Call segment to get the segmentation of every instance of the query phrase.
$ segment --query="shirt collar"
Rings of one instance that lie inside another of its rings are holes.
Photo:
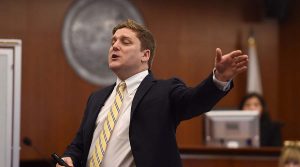
[[[149,73],[148,69],[143,71],[138,73],[130,77],[124,81],[126,84],[126,90],[129,95],[133,93],[138,87],[143,80]],[[117,79],[116,86],[117,86],[121,81],[118,77]]]

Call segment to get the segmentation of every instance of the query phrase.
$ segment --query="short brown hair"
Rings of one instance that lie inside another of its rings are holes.
[[[132,30],[132,31],[136,32],[137,36],[137,37],[141,42],[141,50],[149,49],[150,51],[150,57],[148,63],[149,70],[151,68],[155,52],[156,44],[153,36],[151,32],[145,27],[139,24],[133,20],[129,19],[124,22],[119,24],[113,28],[112,33],[113,34],[115,34],[116,31],[123,28],[127,28]]]

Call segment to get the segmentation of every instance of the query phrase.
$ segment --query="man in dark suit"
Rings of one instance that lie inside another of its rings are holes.
[[[117,80],[115,84],[93,93],[88,100],[84,116],[79,129],[75,137],[64,153],[64,159],[70,166],[81,167],[87,166],[116,167],[132,167],[136,166],[141,167],[177,167],[182,166],[179,153],[176,142],[176,129],[180,122],[201,114],[210,110],[232,87],[232,78],[247,69],[248,55],[244,55],[238,50],[222,56],[220,48],[216,49],[215,68],[208,78],[194,88],[188,88],[183,82],[178,79],[174,78],[167,80],[155,80],[150,70],[153,59],[155,48],[155,42],[151,33],[144,27],[131,20],[118,25],[113,29],[113,33],[111,45],[108,56],[109,67],[117,76]]]

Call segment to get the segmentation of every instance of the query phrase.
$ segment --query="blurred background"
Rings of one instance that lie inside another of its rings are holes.
[[[212,0],[208,1],[190,0],[183,1],[179,0],[168,1],[154,0],[150,1],[140,0],[130,0],[143,17],[144,23],[152,32],[156,38],[157,50],[152,71],[156,78],[163,79],[176,76],[185,81],[187,85],[194,86],[211,73],[214,66],[215,48],[220,47],[224,53],[240,48],[247,55],[248,47],[247,41],[250,30],[254,31],[261,72],[263,95],[268,103],[271,117],[283,123],[283,140],[295,140],[300,139],[300,120],[299,113],[300,85],[299,64],[300,32],[300,1],[294,0]],[[53,152],[62,153],[74,136],[80,124],[87,99],[91,92],[102,87],[90,83],[84,80],[72,69],[67,60],[62,45],[62,29],[66,13],[74,2],[70,0],[0,0],[0,38],[6,39],[22,39],[21,126],[21,146],[20,157],[21,161],[39,160],[47,158]],[[177,134],[179,148],[196,147],[204,145],[203,134],[203,116],[182,123],[178,129]],[[247,72],[234,79],[235,88],[217,104],[216,109],[236,109],[240,100],[246,93]],[[27,146],[23,142],[24,137],[28,137],[37,150]]]

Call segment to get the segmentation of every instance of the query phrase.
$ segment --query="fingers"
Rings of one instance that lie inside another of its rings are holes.
[[[237,57],[235,59],[233,64],[236,68],[240,69],[239,68],[245,67],[243,66],[247,67],[248,65],[248,56],[246,55],[241,55],[243,56]]]
[[[69,157],[63,157],[62,159],[71,167],[75,166],[73,164],[73,163],[72,159]],[[64,166],[60,166],[57,162],[56,167],[62,167]]]
[[[71,158],[69,157],[64,157],[63,159],[69,166],[73,167],[73,162]]]
[[[248,56],[246,55],[239,55],[241,56],[237,56],[234,58],[234,62],[237,64],[244,62],[248,62]]]
[[[232,59],[234,59],[234,58],[239,56],[242,55],[242,51],[240,50],[236,50],[229,53],[229,54]]]
[[[222,58],[222,52],[220,48],[217,48],[216,51],[216,62],[220,62]]]
[[[236,73],[239,74],[247,70],[247,66],[243,66],[239,68],[236,70]]]
[[[236,69],[238,69],[246,67],[247,69],[248,64],[249,63],[245,61],[237,64],[236,65]]]
[[[236,73],[238,74],[243,72],[247,70],[248,64],[248,57],[247,55],[243,55],[239,57],[240,59],[241,60],[237,60],[235,64],[237,65],[235,65],[236,69]]]

